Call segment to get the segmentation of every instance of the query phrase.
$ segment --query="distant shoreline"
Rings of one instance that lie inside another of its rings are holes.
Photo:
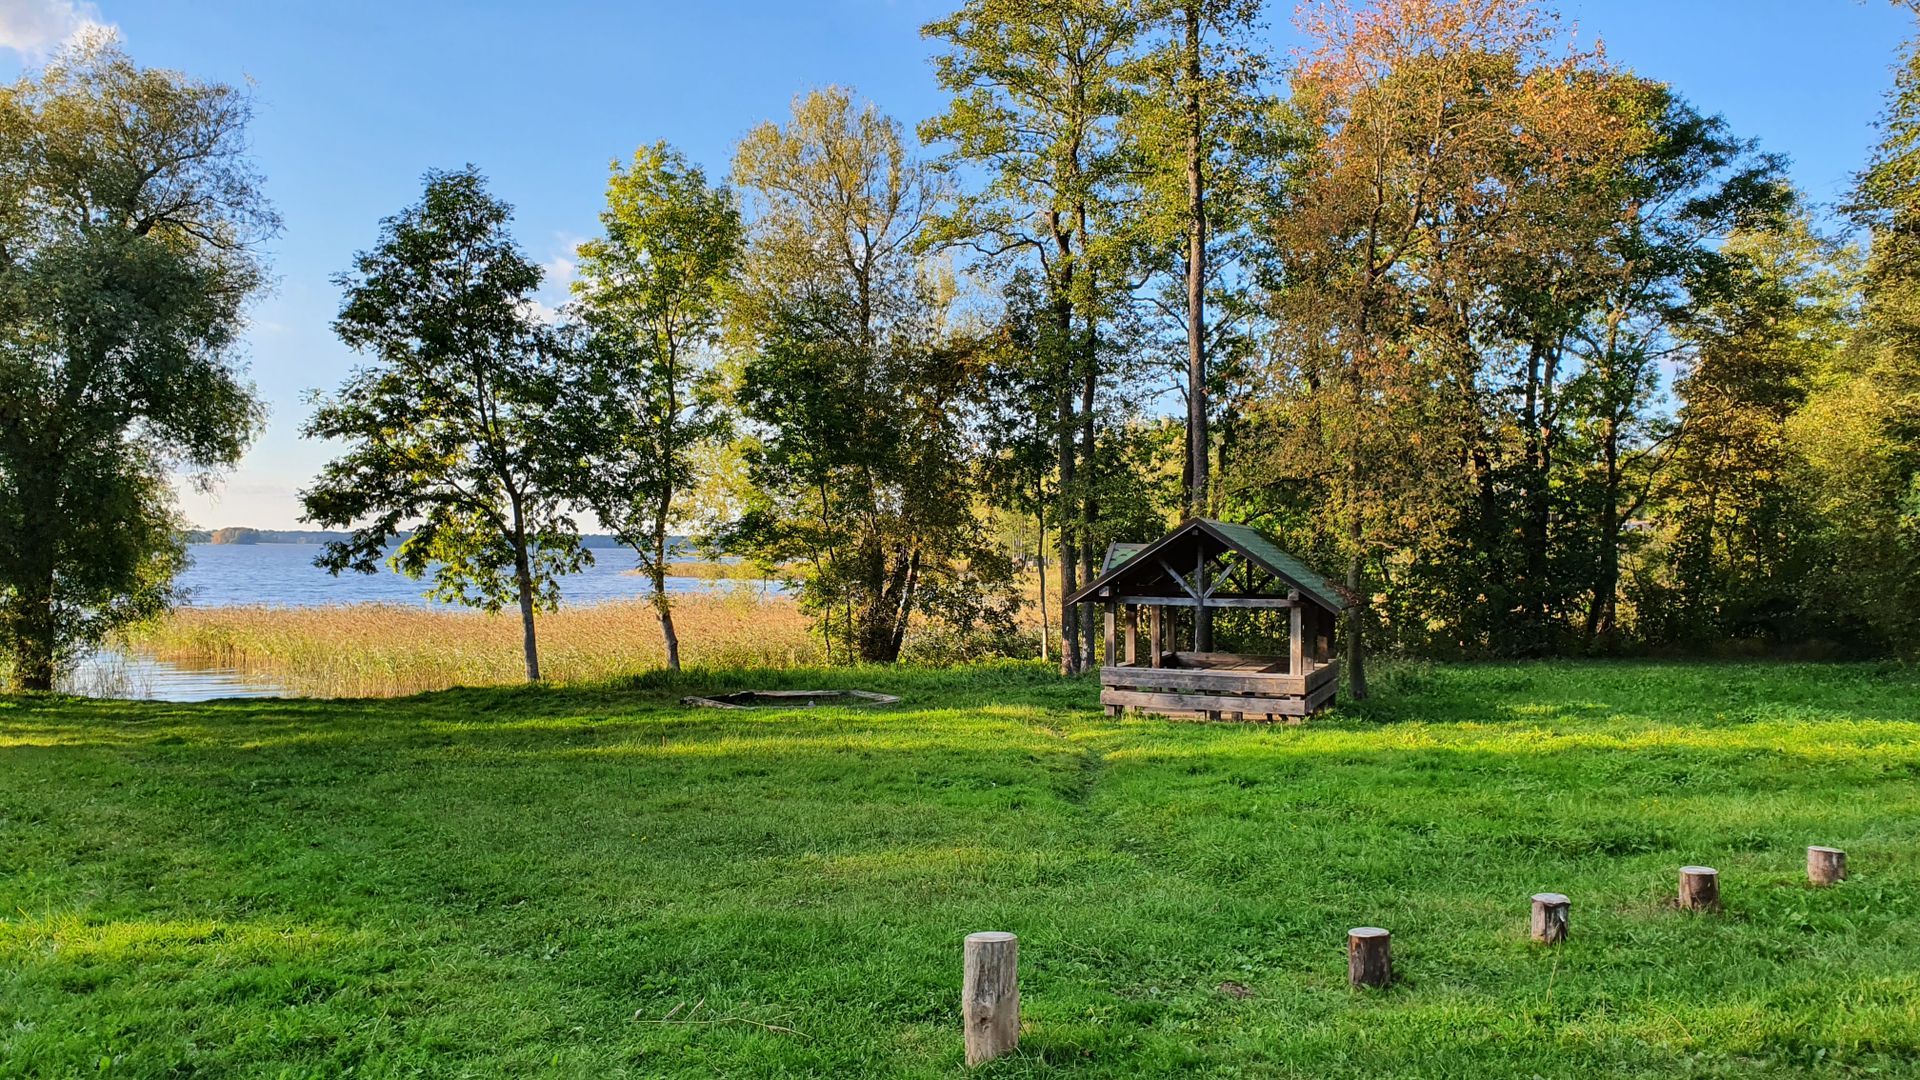
[[[228,546],[293,545],[313,546],[350,539],[352,533],[324,530],[280,530],[230,526],[211,530],[196,528],[183,530],[180,534],[184,543]],[[583,546],[591,550],[619,549],[625,546],[614,536],[603,534],[588,534],[581,537]],[[677,551],[691,551],[691,541],[685,536],[669,537],[669,543]],[[395,540],[404,540],[410,533],[400,533]]]

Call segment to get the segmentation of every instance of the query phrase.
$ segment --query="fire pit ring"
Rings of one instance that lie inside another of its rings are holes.
[[[711,696],[692,696],[681,699],[682,705],[727,709],[779,708],[808,708],[820,705],[864,706],[894,704],[900,701],[899,697],[860,690],[747,690]]]

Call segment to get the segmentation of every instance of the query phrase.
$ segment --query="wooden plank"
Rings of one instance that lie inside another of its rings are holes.
[[[1317,667],[1307,674],[1305,681],[1305,690],[1308,694],[1327,684],[1338,681],[1339,664],[1336,660],[1325,665]]]
[[[1163,631],[1163,614],[1160,606],[1154,606],[1149,609],[1149,647],[1152,666],[1157,668],[1163,665],[1164,642]]]
[[[1121,667],[1102,667],[1100,673],[1102,686],[1151,688],[1173,690],[1189,689],[1222,693],[1246,693],[1258,695],[1304,696],[1308,691],[1306,680],[1286,674],[1169,668]]]
[[[1333,702],[1336,696],[1339,685],[1337,679],[1309,693],[1304,700],[1305,704],[1305,712],[1309,714]]]
[[[1281,597],[1254,596],[1231,594],[1207,597],[1205,606],[1211,608],[1237,608],[1284,609],[1296,606],[1294,601]],[[1121,603],[1151,606],[1188,607],[1198,607],[1200,602],[1191,597],[1179,596],[1150,596],[1129,594],[1115,597]]]
[[[838,696],[850,692],[833,690],[754,690],[748,691],[758,697],[781,698],[817,698],[825,696]]]
[[[1251,664],[1256,670],[1270,668],[1277,672],[1284,671],[1285,658],[1277,655],[1216,652],[1203,652],[1184,650],[1170,654],[1174,662],[1201,669],[1230,666],[1244,669]]]
[[[1136,708],[1156,712],[1235,712],[1293,716],[1304,716],[1308,711],[1307,700],[1297,697],[1243,697],[1180,693],[1162,693],[1102,688],[1101,704]]]
[[[1186,594],[1190,598],[1197,601],[1199,594],[1193,585],[1189,584],[1187,580],[1163,557],[1159,557],[1158,561],[1163,570],[1170,575]]]

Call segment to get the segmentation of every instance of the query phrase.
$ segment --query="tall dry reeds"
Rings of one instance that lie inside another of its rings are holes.
[[[307,696],[388,696],[463,685],[509,684],[523,679],[518,616],[393,604],[354,604],[303,608],[243,607],[182,608],[131,635],[132,648],[189,667],[228,669],[265,678]],[[676,597],[675,618],[684,662],[692,667],[780,667],[820,662],[819,640],[791,601],[741,594]],[[660,665],[664,653],[654,609],[641,600],[564,608],[538,617],[543,673],[556,682],[592,680],[646,671]]]

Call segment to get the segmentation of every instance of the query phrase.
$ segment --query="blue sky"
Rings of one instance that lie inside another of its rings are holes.
[[[375,239],[379,220],[415,199],[424,170],[474,162],[517,209],[516,234],[529,253],[551,269],[550,303],[562,298],[571,247],[594,230],[609,162],[645,142],[666,139],[721,176],[735,140],[761,120],[782,116],[793,95],[826,83],[853,87],[911,126],[942,107],[918,27],[950,10],[951,0],[868,0],[546,3],[322,0],[0,0],[0,77],[10,79],[84,21],[113,25],[137,60],[219,80],[253,79],[258,99],[252,141],[286,230],[270,247],[278,287],[255,307],[249,338],[251,373],[273,411],[267,434],[212,496],[183,491],[181,508],[198,524],[297,527],[297,491],[328,456],[328,447],[299,439],[306,391],[336,386],[355,359],[327,330],[339,298],[329,279]],[[1793,160],[1795,180],[1819,203],[1838,199],[1873,142],[1873,125],[1909,20],[1885,0],[1565,0],[1560,6],[1585,39],[1602,38],[1616,62],[1675,85],[1698,106]],[[1292,43],[1291,5],[1269,12],[1277,50]]]

